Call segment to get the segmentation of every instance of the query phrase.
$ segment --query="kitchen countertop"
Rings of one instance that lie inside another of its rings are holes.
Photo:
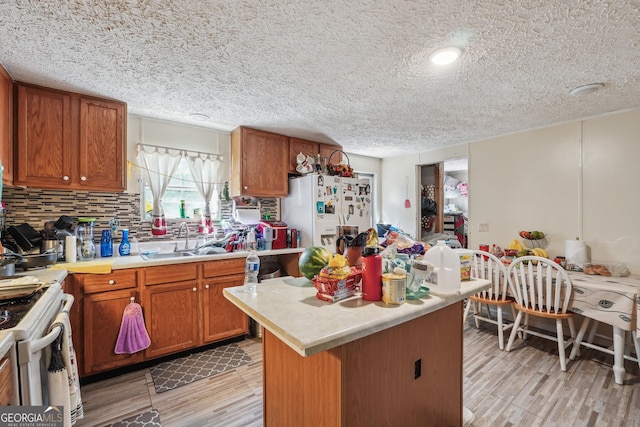
[[[9,330],[0,330],[0,359],[6,356],[9,351],[12,348],[14,341],[13,333]]]
[[[96,258],[91,261],[82,261],[74,263],[55,263],[56,269],[68,269],[72,271],[74,267],[81,267],[84,265],[110,264],[112,270],[147,267],[165,265],[219,260],[228,259],[247,258],[249,251],[237,251],[233,252],[205,255],[198,255],[172,258],[152,259],[143,259],[141,255],[121,256],[117,256],[105,258]],[[258,256],[281,255],[299,253],[303,252],[305,248],[287,248],[285,249],[257,251]]]
[[[244,292],[243,286],[223,289],[224,296],[286,344],[302,356],[309,356],[381,331],[430,313],[463,299],[489,287],[490,281],[477,279],[462,282],[460,291],[452,295],[438,296],[431,295],[422,299],[408,301],[400,305],[390,305],[379,301],[375,302],[365,301],[356,296],[333,303],[320,300],[315,297],[316,291],[311,282],[304,278],[285,277],[266,280],[258,284],[256,294],[252,295]]]

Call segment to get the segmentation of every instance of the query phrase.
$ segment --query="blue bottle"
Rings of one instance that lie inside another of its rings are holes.
[[[109,257],[113,256],[113,247],[112,238],[110,230],[103,230],[101,235],[100,248],[100,253],[101,257]]]
[[[128,237],[128,229],[123,229],[122,232],[122,239],[119,246],[119,252],[120,256],[126,256],[130,255],[130,251],[131,247]]]

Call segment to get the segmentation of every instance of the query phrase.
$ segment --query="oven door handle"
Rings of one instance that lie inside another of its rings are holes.
[[[48,333],[48,334],[41,338],[37,339],[31,341],[31,353],[36,354],[47,346],[51,344],[59,335],[62,329],[61,326],[57,326]],[[74,302],[74,296],[70,294],[63,294],[62,299],[64,302],[61,312],[64,312],[68,314]]]

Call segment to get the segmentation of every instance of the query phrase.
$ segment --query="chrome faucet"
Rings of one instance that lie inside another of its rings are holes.
[[[189,228],[187,222],[182,222],[179,227],[178,238],[181,238],[183,227],[186,231],[185,232],[185,245],[184,249],[187,250],[189,249]]]

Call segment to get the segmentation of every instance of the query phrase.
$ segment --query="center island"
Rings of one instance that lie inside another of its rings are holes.
[[[427,297],[397,305],[367,301],[354,297],[331,303],[315,298],[316,291],[311,282],[304,278],[285,277],[262,281],[255,294],[246,293],[242,287],[224,288],[224,296],[244,312],[263,326],[263,367],[264,427],[301,426],[461,426],[463,422],[462,382],[463,370],[463,299],[489,287],[490,281],[477,279],[462,282],[460,291],[454,294]]]

